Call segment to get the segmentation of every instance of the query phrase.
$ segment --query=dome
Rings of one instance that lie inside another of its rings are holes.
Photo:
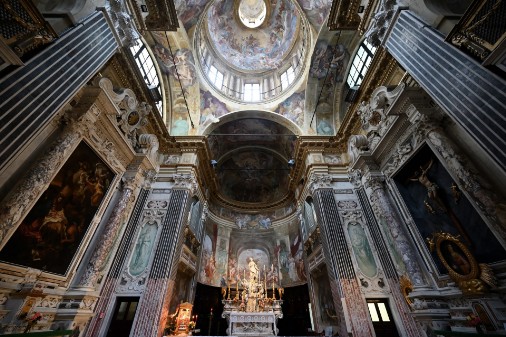
[[[209,86],[226,98],[240,103],[247,102],[259,103],[275,100],[300,83],[310,44],[310,26],[297,4],[292,0],[269,1],[265,0],[217,0],[210,5],[197,26],[194,43],[199,66]],[[251,86],[252,95],[247,94]]]
[[[286,57],[297,37],[297,28],[301,16],[294,3],[290,0],[280,0],[273,4],[269,4],[270,14],[264,25],[253,29],[244,25],[240,13],[247,13],[251,19],[259,17],[263,8],[267,11],[266,1],[260,0],[243,0],[239,1],[226,0],[213,2],[207,13],[207,27],[210,40],[213,48],[224,62],[238,70],[260,72],[278,68]]]

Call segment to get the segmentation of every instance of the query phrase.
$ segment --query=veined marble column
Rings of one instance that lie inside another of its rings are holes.
[[[2,202],[0,212],[0,247],[4,245],[6,240],[15,229],[19,223],[43,192],[47,189],[53,178],[64,163],[72,153],[77,145],[87,131],[87,125],[92,124],[100,112],[94,105],[86,105],[85,107],[81,106],[71,111],[72,117],[64,119],[66,124],[62,132],[46,151],[27,172],[24,177],[12,190]]]
[[[374,336],[373,329],[366,303],[361,293],[360,288],[354,269],[350,253],[346,240],[342,222],[339,215],[337,205],[331,185],[331,177],[328,175],[315,175],[310,178],[311,188],[317,216],[321,231],[322,246],[324,253],[332,292],[334,299],[334,305],[342,323],[338,332],[341,335],[348,335],[348,327],[343,323],[349,321],[351,326],[351,331],[354,335],[363,337]],[[344,317],[347,313],[348,319]],[[346,310],[342,310],[344,305]]]
[[[99,278],[107,262],[110,251],[114,244],[121,229],[122,219],[124,218],[124,214],[129,204],[136,198],[132,198],[137,184],[135,177],[123,178],[123,182],[121,195],[107,222],[104,230],[101,234],[102,239],[98,241],[98,245],[94,249],[94,251],[82,276],[77,286],[80,287],[92,288],[96,287]]]
[[[397,211],[389,201],[388,195],[385,189],[384,178],[382,174],[376,176],[369,173],[365,180],[364,187],[376,217],[385,219],[391,234],[399,250],[399,252],[406,267],[406,271],[412,282],[415,287],[420,287],[425,285],[425,281],[419,265],[417,255],[411,243],[404,233],[401,223],[395,215]]]
[[[196,181],[194,177],[189,175],[174,175],[175,183],[164,220],[163,220],[161,233],[156,247],[152,265],[143,295],[139,302],[137,311],[142,313],[142,315],[137,315],[133,324],[130,336],[135,337],[156,337],[161,336],[167,320],[168,314],[168,306],[174,291],[176,269],[183,240],[183,232],[185,220],[187,219],[188,206],[188,200],[190,196],[196,190]]]

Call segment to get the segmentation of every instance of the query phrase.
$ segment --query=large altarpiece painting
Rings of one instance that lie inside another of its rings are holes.
[[[422,240],[432,236],[436,232],[444,232],[459,236],[460,241],[466,245],[479,263],[490,263],[502,261],[506,255],[505,250],[476,210],[461,190],[445,168],[432,151],[429,146],[424,145],[413,157],[394,177],[396,185],[415,223]],[[445,268],[433,252],[433,260],[441,274],[447,273]]]
[[[86,143],[81,142],[54,178],[47,189],[31,209],[0,253],[0,260],[12,264],[35,268],[51,273],[64,275],[69,267],[90,224],[115,176],[113,172]]]

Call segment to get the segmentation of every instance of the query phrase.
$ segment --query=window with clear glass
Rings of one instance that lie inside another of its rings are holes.
[[[212,65],[211,65],[209,69],[208,76],[211,82],[220,90],[222,89],[223,81],[224,77],[223,73],[217,70],[217,68]]]
[[[294,69],[291,65],[286,71],[282,73],[280,77],[282,90],[284,90],[293,82],[295,78],[295,74]]]
[[[151,92],[157,108],[160,114],[162,114],[162,97],[161,88],[159,80],[154,63],[151,57],[144,44],[140,41],[138,41],[137,45],[130,48],[132,54],[139,70],[141,73],[146,84]]]
[[[351,88],[360,86],[371,63],[377,48],[373,46],[365,40],[360,46],[352,63],[348,77],[347,82],[350,87]]]
[[[260,100],[260,84],[258,83],[248,83],[250,84],[245,84],[244,89],[244,101],[251,102]]]

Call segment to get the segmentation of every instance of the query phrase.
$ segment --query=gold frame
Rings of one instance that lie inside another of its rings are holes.
[[[448,271],[450,277],[454,280],[458,282],[463,281],[468,281],[474,279],[479,278],[480,270],[478,263],[470,251],[458,238],[458,236],[453,236],[452,234],[440,232],[433,234],[434,245],[438,256],[440,260]],[[470,267],[470,271],[468,273],[464,274],[457,272],[447,260],[442,249],[446,243],[450,246],[454,245],[464,253],[465,257],[469,263]]]

